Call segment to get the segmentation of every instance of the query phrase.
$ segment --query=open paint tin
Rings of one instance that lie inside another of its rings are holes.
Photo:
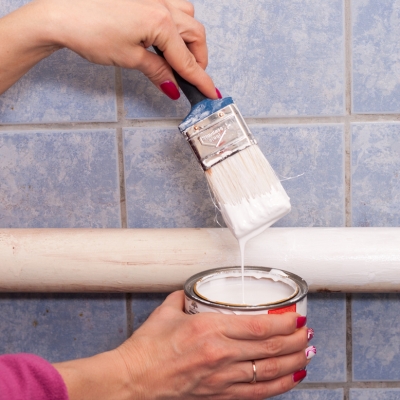
[[[286,271],[262,267],[246,267],[244,271],[244,280],[242,280],[242,271],[240,267],[225,267],[204,271],[189,278],[184,285],[185,299],[185,311],[188,315],[203,312],[214,312],[228,314],[245,314],[249,315],[262,314],[275,314],[287,312],[296,312],[303,316],[307,315],[307,301],[308,285],[301,277]],[[244,283],[244,299],[242,295],[242,282]]]

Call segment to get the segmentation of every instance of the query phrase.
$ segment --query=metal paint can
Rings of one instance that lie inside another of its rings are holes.
[[[279,314],[287,312],[296,312],[303,316],[307,316],[307,301],[308,285],[302,278],[288,271],[264,267],[245,267],[244,274],[245,292],[251,293],[252,289],[261,291],[262,302],[257,300],[257,304],[233,302],[229,299],[229,294],[242,288],[242,269],[238,267],[223,267],[204,271],[190,277],[184,284],[185,300],[185,313],[190,314],[196,314],[202,312],[211,312],[227,314],[243,314],[247,315],[266,314]]]

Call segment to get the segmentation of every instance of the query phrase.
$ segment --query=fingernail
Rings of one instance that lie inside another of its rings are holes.
[[[176,85],[171,81],[166,81],[160,84],[160,86],[161,90],[170,98],[173,100],[177,100],[180,96],[179,90],[178,89]]]
[[[216,93],[218,97],[218,99],[222,99],[222,96],[218,88],[216,88]]]
[[[307,371],[304,369],[299,371],[298,371],[293,374],[293,381],[296,382],[302,381],[306,376],[307,375]]]
[[[310,329],[307,329],[307,339],[310,340],[314,337],[314,330],[312,328],[308,328]]]
[[[306,325],[307,318],[303,316],[299,317],[298,316],[296,324],[296,328],[300,328]]]
[[[314,346],[308,346],[310,347],[306,348],[305,352],[306,356],[307,359],[311,359],[312,358],[316,355],[317,351],[316,347]]]

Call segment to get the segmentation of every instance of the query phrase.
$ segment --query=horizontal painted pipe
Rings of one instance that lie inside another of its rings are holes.
[[[227,229],[203,229],[0,229],[0,291],[57,292],[166,292],[181,288],[185,280],[195,273],[207,269],[240,264],[239,245]],[[306,279],[312,291],[373,292],[395,292],[400,290],[400,228],[272,228],[250,241],[246,247],[245,264],[251,266],[263,266],[284,269],[295,273]]]

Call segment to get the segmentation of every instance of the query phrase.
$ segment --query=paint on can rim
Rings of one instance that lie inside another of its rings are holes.
[[[214,312],[228,314],[245,314],[249,315],[262,314],[275,314],[287,312],[296,312],[306,317],[307,312],[307,301],[308,285],[304,279],[288,271],[264,267],[245,267],[245,274],[246,286],[251,292],[256,282],[265,292],[265,300],[252,304],[241,304],[229,301],[227,296],[219,296],[219,291],[224,292],[224,285],[230,285],[232,290],[233,284],[241,284],[242,272],[241,267],[223,267],[204,271],[190,277],[184,284],[185,300],[185,313],[194,314],[201,312]],[[269,291],[269,287],[275,289]]]

